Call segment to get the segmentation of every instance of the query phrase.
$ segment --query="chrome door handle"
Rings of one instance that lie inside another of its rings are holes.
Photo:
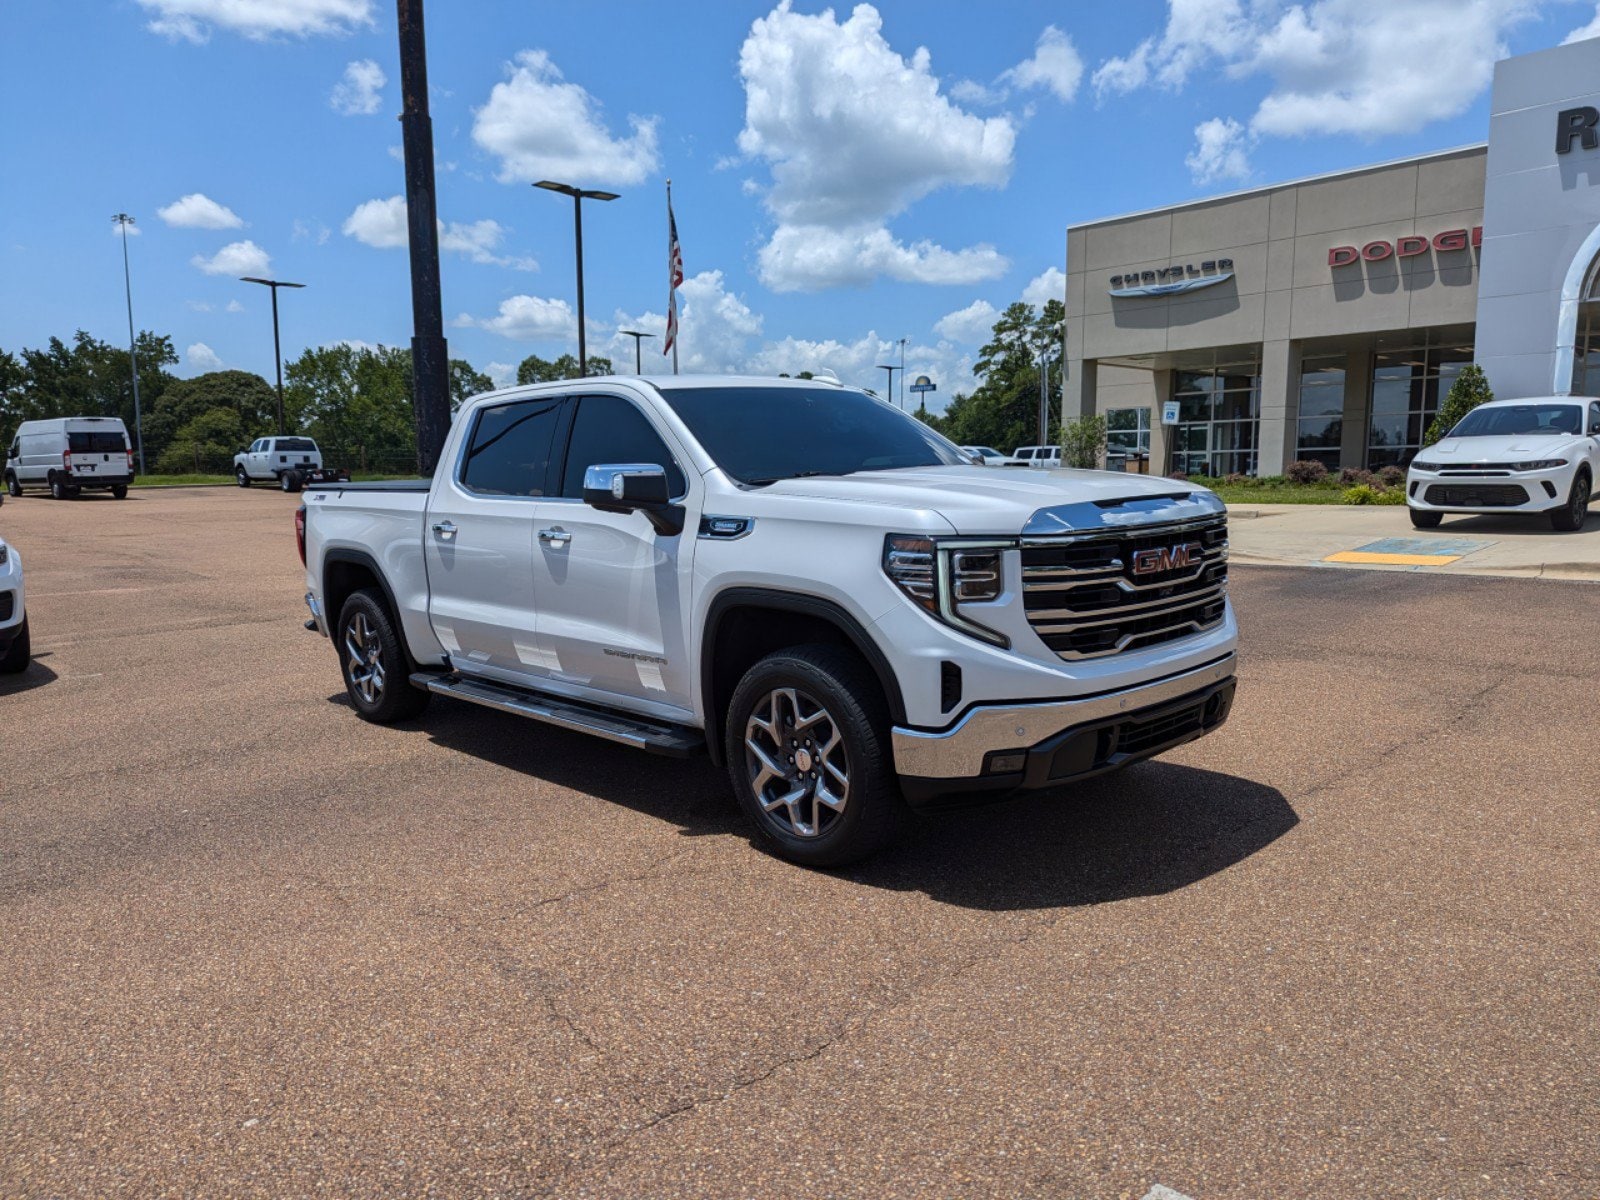
[[[546,529],[540,530],[538,534],[539,540],[555,547],[565,547],[571,540],[571,533],[558,527],[553,527]]]
[[[434,533],[444,540],[449,540],[453,538],[457,532],[457,528],[451,521],[442,521],[444,522],[433,523],[431,527]]]

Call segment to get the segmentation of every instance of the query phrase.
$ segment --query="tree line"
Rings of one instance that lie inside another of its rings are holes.
[[[970,393],[957,393],[943,414],[931,414],[919,407],[917,416],[959,445],[987,446],[1008,454],[1018,446],[1037,443],[1040,390],[1040,351],[1058,351],[1065,313],[1063,301],[1051,299],[1039,310],[1021,300],[1010,305],[1000,314],[973,367],[980,382]],[[1046,445],[1061,442],[1060,402],[1062,378],[1061,356],[1057,352],[1049,364],[1046,387],[1050,402]]]

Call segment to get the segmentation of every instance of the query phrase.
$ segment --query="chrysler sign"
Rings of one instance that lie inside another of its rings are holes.
[[[1205,260],[1197,265],[1192,263],[1115,275],[1109,279],[1108,295],[1116,298],[1162,296],[1192,291],[1218,284],[1233,276],[1233,260],[1228,257],[1215,260]]]

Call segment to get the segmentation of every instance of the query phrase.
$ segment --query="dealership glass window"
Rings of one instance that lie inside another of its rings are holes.
[[[1591,290],[1591,302],[1584,304],[1580,310],[1578,337],[1574,359],[1573,394],[1593,396],[1600,396],[1600,305],[1592,302],[1594,294]]]
[[[1298,428],[1296,459],[1322,462],[1330,471],[1338,469],[1345,395],[1345,355],[1303,359],[1299,391]]]
[[[1438,411],[1439,404],[1464,367],[1472,362],[1473,348],[1469,345],[1445,345],[1383,351],[1374,355],[1371,422],[1369,427],[1367,465],[1370,470],[1389,465],[1407,465],[1420,447],[1424,433]]]
[[[1108,409],[1105,414],[1107,421],[1107,445],[1110,452],[1130,455],[1136,453],[1148,456],[1150,448],[1151,409],[1147,407]]]
[[[1220,364],[1208,370],[1174,372],[1174,398],[1179,402],[1179,423],[1173,429],[1173,470],[1192,474],[1222,476],[1236,473],[1254,475],[1257,468],[1257,438],[1260,407],[1260,369],[1258,360],[1240,363]]]

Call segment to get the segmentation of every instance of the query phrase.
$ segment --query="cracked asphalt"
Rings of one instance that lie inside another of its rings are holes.
[[[1190,1197],[1593,1197],[1600,1193],[1600,945],[1594,684],[1600,673],[1600,589],[1582,583],[1277,569],[1237,569],[1233,590],[1244,630],[1240,694],[1230,723],[1214,737],[1090,785],[923,822],[909,842],[865,866],[832,875],[792,868],[752,848],[718,773],[442,700],[405,728],[365,726],[346,705],[329,644],[305,631],[289,496],[201,488],[63,503],[28,497],[0,508],[0,527],[26,557],[37,663],[0,692],[0,1196],[1143,1197],[1158,1183]]]

